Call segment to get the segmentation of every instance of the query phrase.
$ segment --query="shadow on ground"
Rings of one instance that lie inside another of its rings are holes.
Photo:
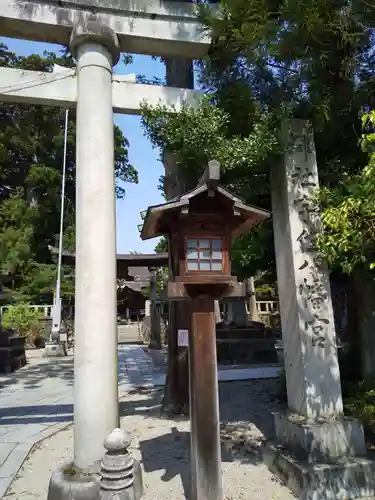
[[[73,404],[68,404],[73,398],[73,392],[65,389],[74,387],[74,376],[73,355],[61,358],[42,359],[42,352],[34,352],[28,353],[29,363],[21,369],[9,375],[0,375],[0,426],[15,425],[35,423],[44,423],[71,422],[73,418]],[[120,393],[153,383],[153,375],[158,375],[161,370],[154,369],[148,358],[136,356],[138,351],[130,348],[124,349],[120,347],[118,351],[118,377]],[[24,402],[18,397],[23,391],[27,391]],[[32,391],[32,396],[27,392]]]
[[[50,361],[28,364],[20,370],[8,375],[2,375],[0,378],[0,396],[2,389],[20,385],[25,390],[40,388],[47,377],[48,378],[56,378],[64,381],[67,385],[72,386],[74,377],[73,366],[73,358],[69,355],[68,357],[56,359],[52,362]]]
[[[9,388],[13,386],[22,385],[22,388],[27,390],[32,389],[41,388],[43,383],[47,378],[60,380],[69,386],[73,386],[74,382],[73,354],[66,357],[35,361],[34,360],[21,369],[9,375],[0,375],[0,396],[2,389]],[[153,382],[153,375],[159,375],[163,373],[163,369],[158,367],[153,367],[151,360],[147,357],[140,357],[136,355],[136,350],[134,350],[134,355],[129,345],[126,350],[120,345],[118,352],[118,376],[119,384],[128,384],[135,387]]]
[[[262,462],[261,446],[264,440],[274,437],[273,412],[281,409],[281,405],[277,397],[278,387],[276,380],[264,381],[255,381],[223,383],[219,384],[221,432],[222,462],[239,462],[256,465]],[[168,482],[176,476],[180,476],[184,489],[185,497],[189,499],[190,483],[190,432],[182,432],[175,427],[171,419],[170,432],[149,440],[140,440],[139,446],[142,457],[142,462],[145,472],[153,472],[159,470],[165,470],[161,480]],[[140,400],[132,401],[123,400],[120,404],[120,412],[121,416],[141,414],[145,417],[162,418],[161,411],[162,389],[151,389],[140,391]]]
[[[49,405],[21,406],[4,408],[0,410],[0,426],[35,424],[69,422],[73,421],[73,404],[51,404]]]

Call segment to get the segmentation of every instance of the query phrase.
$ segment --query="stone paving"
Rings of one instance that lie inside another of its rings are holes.
[[[28,352],[28,364],[20,370],[12,374],[0,377],[0,499],[3,497],[26,457],[36,443],[68,426],[73,421],[73,356],[70,352],[66,358],[43,359],[41,351],[33,350]],[[162,385],[164,381],[164,374],[155,369],[150,358],[140,346],[126,345],[121,345],[118,350],[119,368],[119,394],[144,386]]]

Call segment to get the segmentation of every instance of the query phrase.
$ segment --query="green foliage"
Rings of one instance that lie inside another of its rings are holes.
[[[22,196],[19,190],[13,195],[3,201],[0,205],[0,219],[1,223],[0,236],[0,275],[14,274],[20,262],[25,262],[29,260],[31,256],[31,249],[33,233],[34,210]]]
[[[356,146],[360,132],[358,114],[363,106],[374,107],[375,86],[374,71],[374,43],[375,9],[360,0],[305,0],[301,2],[285,0],[276,1],[248,0],[224,0],[222,15],[217,19],[206,11],[202,14],[214,37],[214,43],[208,60],[205,66],[204,80],[208,89],[216,91],[221,107],[232,108],[230,112],[237,120],[244,105],[243,99],[236,105],[238,81],[246,86],[252,99],[267,109],[274,109],[281,105],[289,105],[295,117],[311,119],[314,126],[321,181],[325,185],[335,186],[342,173],[355,173],[365,165],[365,158]],[[228,100],[228,94],[233,96]]]
[[[343,386],[344,405],[345,413],[350,416],[359,420],[363,423],[366,434],[373,439],[375,436],[375,380],[367,380],[357,383],[347,384]]]
[[[156,297],[160,297],[161,290],[163,289],[168,281],[168,268],[162,268],[158,270],[156,281]],[[150,286],[142,290],[142,292],[143,296],[147,299],[151,299],[151,288]]]
[[[238,276],[240,280],[257,274],[262,269],[265,273],[262,278],[266,283],[275,283],[276,279],[275,266],[275,260],[273,244],[273,237],[272,222],[270,219],[265,221],[260,225],[253,228],[251,232],[233,241],[231,256],[232,268],[233,273]],[[266,246],[265,242],[270,242]]]
[[[269,278],[268,278],[266,283],[261,283],[256,285],[256,293],[257,297],[260,296],[260,297],[265,296],[272,298],[272,297],[276,298],[277,296],[277,292],[274,286],[271,286],[267,283],[271,282],[272,283],[276,280],[269,280]],[[262,279],[264,279],[264,276],[262,276]]]
[[[362,122],[364,129],[362,136],[361,143],[363,150],[369,154],[369,163],[360,173],[351,175],[344,175],[336,188],[324,188],[321,193],[322,202],[325,209],[322,215],[323,226],[324,232],[319,235],[318,242],[320,250],[332,266],[341,267],[344,272],[350,272],[358,265],[375,269],[375,132],[375,112],[371,111],[363,116]]]
[[[21,336],[26,336],[28,340],[34,340],[38,335],[42,328],[40,322],[43,318],[42,314],[38,311],[32,308],[26,303],[21,302],[16,305],[12,305],[7,308],[4,313],[2,319],[3,326],[7,328],[11,328],[17,331]]]
[[[170,108],[160,105],[154,108],[144,104],[142,108],[142,114],[143,124],[147,135],[154,147],[158,147],[162,150],[166,149],[176,155],[177,166],[185,181],[191,187],[195,186],[202,172],[209,161],[214,158],[220,162],[222,167],[222,183],[229,188],[235,189],[237,193],[249,199],[256,189],[250,192],[249,185],[261,185],[267,176],[262,167],[271,154],[276,154],[279,146],[275,115],[266,113],[260,115],[250,134],[245,137],[228,135],[229,115],[217,106],[211,103],[209,99],[204,98],[196,108],[184,106],[180,112],[171,114]]]
[[[23,300],[34,302],[46,301],[51,302],[56,280],[56,259],[52,257],[48,245],[57,246],[56,237],[59,233],[60,213],[60,200],[63,158],[65,110],[61,108],[23,104],[2,103],[0,111],[0,278],[4,283],[6,302]],[[66,172],[66,192],[64,222],[64,249],[74,250],[75,242],[75,142],[76,138],[75,111],[71,110],[69,114]],[[43,56],[33,55],[25,57],[19,57],[8,51],[6,45],[0,44],[0,66],[50,72],[55,64],[71,67],[75,64],[71,58],[46,52]],[[137,182],[137,173],[128,158],[128,142],[118,127],[114,125],[115,147],[115,167],[117,197],[125,197],[124,182]],[[73,270],[65,266],[63,271],[62,296],[70,298],[74,292]]]
[[[156,110],[144,109],[144,122],[147,133],[154,145],[176,154],[179,173],[191,188],[209,159],[218,158],[224,170],[223,183],[250,203],[270,209],[268,171],[271,163],[279,160],[280,145],[277,132],[280,121],[285,115],[311,120],[314,127],[320,178],[325,204],[324,224],[331,225],[325,240],[325,252],[331,266],[339,266],[347,271],[365,260],[370,266],[375,260],[372,256],[372,165],[366,167],[368,157],[357,145],[362,130],[357,117],[366,106],[375,109],[375,9],[371,2],[340,0],[306,0],[300,1],[278,0],[222,0],[219,18],[206,4],[201,6],[199,16],[214,39],[208,56],[200,67],[200,84],[207,96],[196,110],[183,110],[178,115],[168,116],[160,107]],[[274,270],[272,227],[266,223],[235,243],[233,249],[233,269],[240,276],[253,274],[255,269]],[[364,138],[367,148],[372,140],[371,133]],[[365,193],[367,202],[358,201]]]
[[[159,241],[154,249],[155,253],[161,253],[168,252],[168,241],[166,237],[164,235]]]
[[[229,114],[211,102],[209,98],[204,98],[196,108],[183,107],[181,112],[171,114],[170,109],[164,106],[153,108],[143,104],[142,114],[145,131],[154,146],[175,154],[178,172],[187,184],[188,189],[196,185],[209,160],[216,159],[221,163],[221,183],[249,203],[269,209],[270,203],[268,185],[268,167],[280,154],[280,139],[278,131],[278,125],[281,119],[287,116],[287,108],[281,108],[272,113],[259,113],[252,118],[252,127],[247,135],[233,134],[230,125],[231,119]],[[274,257],[273,244],[264,244],[272,234],[270,223],[266,223],[235,242],[233,254],[233,270],[241,277],[251,276],[258,268],[274,270]]]

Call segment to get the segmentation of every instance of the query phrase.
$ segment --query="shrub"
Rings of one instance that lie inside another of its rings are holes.
[[[12,305],[7,308],[3,315],[3,326],[7,328],[11,328],[15,330],[21,335],[26,337],[28,343],[34,343],[34,340],[38,337],[40,332],[42,329],[41,320],[43,319],[43,315],[37,310],[35,310],[25,303],[21,303]]]
[[[344,384],[343,390],[345,414],[358,419],[363,423],[366,434],[372,439],[375,437],[375,380],[371,379],[363,381],[349,384]]]

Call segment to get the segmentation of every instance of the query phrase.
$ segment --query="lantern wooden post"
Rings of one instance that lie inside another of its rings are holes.
[[[192,313],[191,328],[189,334],[189,366],[190,390],[191,440],[192,494],[192,499],[219,500],[223,499],[221,473],[220,427],[219,412],[218,387],[217,369],[214,298],[208,295],[198,295],[192,299]]]
[[[223,500],[221,465],[220,434],[216,342],[215,300],[223,298],[247,297],[247,284],[238,283],[236,278],[231,275],[230,256],[232,237],[249,231],[251,227],[269,215],[266,211],[245,205],[243,201],[219,185],[220,175],[220,167],[217,161],[210,161],[197,187],[193,190],[164,204],[148,208],[141,231],[142,240],[164,235],[168,236],[172,280],[168,284],[168,296],[170,300],[188,301],[191,314],[189,333],[189,374],[191,441],[191,500]]]

